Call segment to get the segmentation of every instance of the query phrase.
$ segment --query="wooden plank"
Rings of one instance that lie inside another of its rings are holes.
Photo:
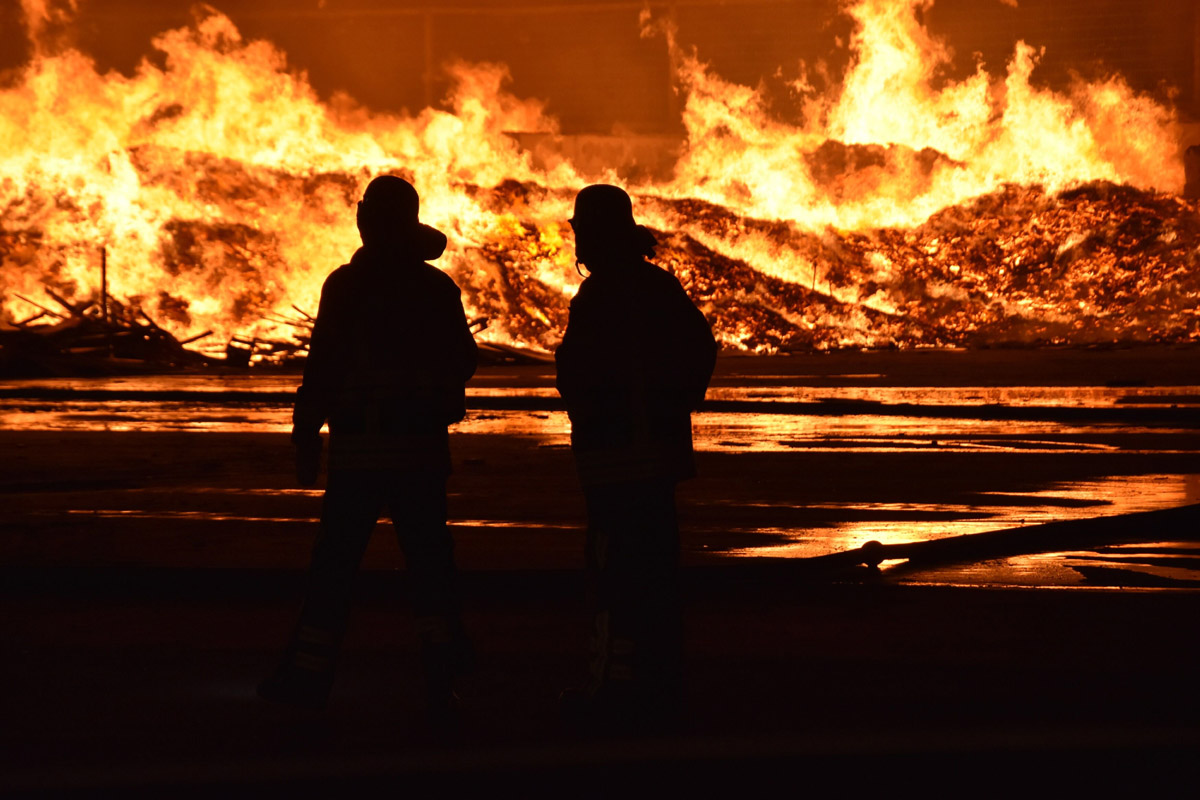
[[[14,293],[14,296],[40,309],[44,314],[48,314],[61,320],[67,319],[67,317],[44,306],[18,293]]]
[[[43,289],[49,296],[66,309],[71,312],[71,316],[81,317],[86,310],[93,304],[90,303],[86,305],[77,307],[65,299],[48,287],[43,286]]]
[[[185,345],[207,337],[213,334],[213,330],[208,330],[204,332],[187,338],[178,342],[181,345]]]
[[[1106,545],[1152,541],[1194,541],[1200,538],[1200,503],[1175,508],[1077,520],[1068,520],[918,542],[887,545],[872,541],[851,551],[797,560],[802,564],[815,569],[845,569],[863,565],[875,566],[884,561],[905,560],[912,564],[927,565],[974,562],[1022,555],[1093,548]]]

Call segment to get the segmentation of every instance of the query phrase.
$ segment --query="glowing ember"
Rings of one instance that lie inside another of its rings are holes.
[[[844,8],[856,23],[850,68],[824,93],[800,81],[806,114],[796,125],[773,118],[756,91],[725,82],[674,45],[673,34],[645,15],[646,34],[665,36],[682,89],[687,140],[670,181],[629,186],[641,220],[660,232],[659,262],[680,277],[728,346],[764,352],[810,347],[1200,340],[1200,222],[1195,204],[1173,196],[1184,185],[1172,112],[1134,93],[1118,78],[1056,94],[1029,84],[1039,54],[1018,42],[1004,78],[994,80],[982,67],[961,83],[939,79],[950,52],[916,22],[929,0],[862,0]],[[547,349],[557,344],[578,278],[565,226],[574,192],[586,182],[567,161],[539,170],[508,132],[555,132],[539,103],[506,94],[504,67],[455,64],[449,108],[403,117],[372,113],[343,98],[325,105],[271,43],[243,40],[228,18],[207,9],[190,28],[165,32],[154,41],[161,57],[143,63],[133,77],[98,73],[87,56],[50,40],[67,18],[34,0],[24,1],[34,56],[14,84],[0,91],[0,326],[25,319],[38,311],[18,294],[52,307],[46,288],[77,304],[98,295],[100,247],[108,247],[109,293],[124,307],[140,309],[180,339],[211,328],[217,334],[196,344],[222,348],[232,336],[288,338],[293,331],[270,320],[293,305],[313,311],[322,281],[357,246],[353,206],[370,177],[391,170],[411,179],[422,194],[422,217],[449,235],[451,248],[438,263],[463,286],[469,315],[492,321],[480,338]]]

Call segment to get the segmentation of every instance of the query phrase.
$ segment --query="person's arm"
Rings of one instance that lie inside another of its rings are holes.
[[[455,298],[456,302],[458,326],[457,336],[459,343],[459,351],[458,364],[461,381],[464,385],[474,374],[477,368],[478,360],[478,348],[468,322],[461,298],[461,291]]]
[[[309,486],[315,483],[319,474],[322,443],[320,432],[331,411],[338,374],[336,301],[331,298],[337,293],[330,288],[332,282],[327,280],[323,287],[316,322],[315,320],[302,382],[298,389],[293,411],[293,425],[291,440],[295,447],[296,475],[300,485]]]
[[[448,296],[445,319],[448,323],[446,330],[447,360],[443,367],[443,382],[446,406],[444,417],[446,424],[452,424],[466,417],[465,385],[476,371],[478,360],[478,348],[468,322],[461,298],[461,292],[455,284]]]
[[[585,282],[570,305],[568,322],[562,341],[555,352],[556,372],[556,388],[569,407],[585,399],[587,394],[587,387],[595,378],[589,379],[589,374],[594,373],[597,367],[594,314],[590,306],[588,286]]]
[[[689,411],[697,409],[703,400],[715,365],[717,345],[708,322],[674,277],[668,277],[669,285],[661,300],[662,310],[660,321],[661,349],[657,356],[658,390],[667,402],[684,405]]]
[[[688,398],[693,411],[703,402],[715,366],[718,347],[710,325],[702,313],[684,294],[687,305],[687,345],[689,373],[687,377]]]

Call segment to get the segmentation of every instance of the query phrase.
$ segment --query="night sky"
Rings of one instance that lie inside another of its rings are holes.
[[[231,17],[246,38],[267,38],[285,51],[293,68],[306,71],[314,88],[325,98],[340,90],[376,111],[416,110],[443,97],[448,84],[436,65],[455,59],[504,62],[511,68],[516,96],[543,98],[566,132],[673,132],[678,125],[678,104],[671,89],[667,51],[663,39],[639,36],[640,2],[549,2],[538,0],[464,0],[449,4],[371,0],[253,0],[218,2],[212,5]],[[977,53],[992,72],[1001,72],[1017,39],[1048,48],[1034,79],[1061,87],[1073,70],[1092,78],[1119,71],[1139,90],[1166,96],[1174,86],[1185,112],[1194,107],[1195,31],[1193,4],[1180,0],[1149,0],[1135,4],[1117,0],[1022,0],[1018,3],[939,0],[926,15],[930,31],[947,39],[955,51],[955,71],[970,73]],[[834,0],[715,2],[708,0],[676,2],[680,43],[692,47],[726,79],[751,87],[765,82],[781,117],[797,113],[785,82],[797,78],[799,61],[826,63],[834,75],[845,63],[846,51],[837,45],[850,31],[848,19],[831,16]],[[188,24],[193,17],[191,0],[82,0],[76,24],[61,37],[93,55],[101,68],[131,72],[152,49],[150,41],[159,32]],[[29,56],[16,2],[7,0],[0,9],[0,70],[17,67]],[[433,78],[425,81],[426,13],[431,10]]]

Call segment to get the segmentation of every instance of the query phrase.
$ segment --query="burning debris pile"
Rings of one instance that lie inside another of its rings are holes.
[[[20,296],[22,300],[38,311],[33,315],[0,327],[0,374],[15,375],[108,374],[114,371],[156,371],[169,368],[214,365],[214,359],[184,347],[212,334],[208,331],[181,341],[160,326],[142,310],[129,307],[111,298],[72,303],[47,287],[44,292],[59,306],[57,310]],[[236,352],[231,349],[230,356],[236,359]]]
[[[704,201],[637,195],[639,207],[677,225],[655,229],[659,242],[657,262],[678,277],[727,346],[761,353],[851,347],[1093,345],[1200,341],[1200,216],[1193,201],[1104,182],[1095,182],[1051,195],[1039,187],[1012,186],[940,212],[916,228],[814,233],[793,224],[750,219]],[[275,244],[244,228],[171,222],[167,228],[173,274],[207,271],[206,260],[219,260],[222,275],[238,274],[243,291],[262,290],[260,299],[243,293],[238,318],[272,326],[273,335],[235,335],[208,357],[181,347],[208,337],[173,338],[140,307],[111,300],[113,330],[98,328],[97,301],[69,302],[47,283],[43,289],[61,308],[56,312],[18,294],[37,313],[0,328],[0,346],[25,353],[99,355],[139,358],[152,365],[209,364],[289,363],[304,358],[313,316],[293,303],[289,312],[261,312],[287,297],[272,297],[264,277],[285,267]],[[508,181],[493,189],[464,187],[484,208],[517,210],[502,236],[461,252],[448,271],[465,289],[480,334],[491,316],[504,320],[506,339],[526,346],[481,342],[486,359],[507,364],[552,349],[566,324],[569,296],[538,277],[562,246],[558,227],[515,216],[559,196],[567,204],[571,193]],[[782,261],[809,265],[807,282],[762,273],[743,260],[717,251],[701,240],[736,244],[746,238],[762,243]],[[186,313],[171,317],[171,307],[187,308],[164,287],[156,299],[161,314],[186,324]]]
[[[843,264],[882,262],[875,276],[863,275],[858,284],[859,295],[869,297],[873,288],[906,317],[924,320],[946,343],[974,345],[1001,344],[1084,344],[1200,341],[1200,220],[1195,202],[1098,181],[1048,196],[1037,187],[1010,186],[965,205],[946,208],[912,231],[884,231],[875,236],[848,236]]]
[[[1195,203],[1174,196],[1184,184],[1172,111],[1132,92],[1118,77],[1057,93],[1031,84],[1037,51],[1020,42],[1003,78],[979,71],[958,83],[945,76],[949,50],[921,27],[919,11],[929,0],[849,0],[840,7],[854,22],[848,70],[822,92],[796,83],[807,110],[803,121],[779,121],[756,91],[725,82],[666,37],[684,99],[685,138],[672,179],[629,186],[637,215],[659,238],[657,262],[674,273],[705,312],[724,347],[760,353],[830,348],[1194,342],[1200,339],[1200,224]],[[449,248],[436,263],[462,286],[464,305],[491,357],[504,361],[554,350],[579,283],[567,222],[574,193],[586,182],[568,161],[539,169],[508,132],[556,132],[540,105],[504,92],[504,67],[457,65],[450,69],[456,86],[443,106],[400,117],[324,102],[268,42],[245,42],[229,19],[207,8],[194,25],[158,36],[159,57],[143,62],[134,75],[100,74],[82,52],[35,46],[33,60],[0,88],[0,347],[6,353],[130,354],[151,364],[289,362],[304,356],[322,281],[355,250],[354,205],[369,179],[381,173],[403,174],[422,194],[421,218],[448,234]],[[105,287],[98,281],[100,248],[110,253]]]
[[[698,301],[705,303],[718,330],[744,348],[765,351],[851,346],[1131,344],[1200,341],[1200,221],[1194,201],[1096,181],[1052,195],[1039,187],[1009,186],[965,204],[944,209],[916,228],[816,235],[787,225],[735,218],[722,209],[692,201],[673,201],[665,204],[683,220],[726,241],[757,234],[790,260],[812,264],[812,283],[805,286],[754,273],[745,265],[711,252],[686,234],[667,238],[666,260]]]
[[[745,218],[710,202],[637,195],[638,207],[675,225],[654,230],[659,240],[657,263],[674,273],[707,316],[725,345],[762,353],[847,347],[1096,345],[1200,341],[1200,216],[1192,200],[1095,181],[1054,195],[1037,186],[1011,186],[939,212],[917,228],[813,233],[794,224]],[[516,336],[539,343],[566,325],[567,300],[529,277],[537,274],[537,262],[553,255],[538,227],[528,221],[513,237],[487,254],[498,266],[502,291],[490,300]],[[789,280],[762,272],[741,259],[720,253],[702,241],[736,244],[751,239],[782,262],[806,265],[809,281]],[[509,184],[494,191],[490,203],[523,207],[544,191],[537,187]]]

